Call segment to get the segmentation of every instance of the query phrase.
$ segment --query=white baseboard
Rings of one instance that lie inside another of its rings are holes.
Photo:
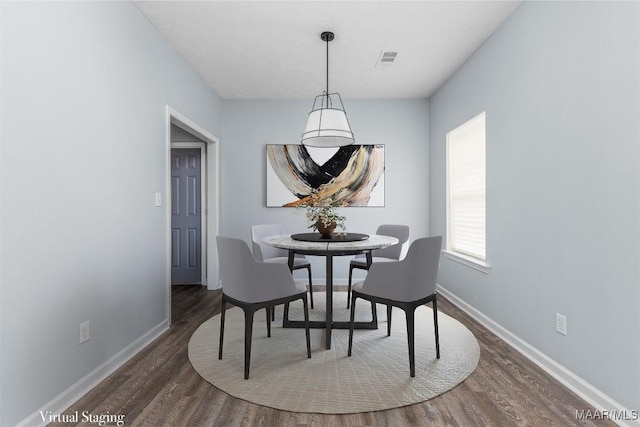
[[[580,397],[592,405],[598,413],[593,416],[605,416],[610,413],[614,418],[617,414],[619,418],[636,418],[635,420],[609,418],[621,426],[640,427],[640,420],[637,419],[637,411],[629,410],[569,370],[500,325],[455,295],[438,285],[436,291],[513,348],[542,369]]]
[[[16,427],[36,427],[45,426],[49,421],[43,419],[43,415],[49,414],[56,415],[62,413],[106,378],[162,334],[168,330],[169,326],[168,320],[164,320],[131,344],[106,361],[84,377],[44,405],[38,410],[20,422]]]

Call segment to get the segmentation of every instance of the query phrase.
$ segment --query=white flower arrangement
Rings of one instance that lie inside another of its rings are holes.
[[[338,213],[338,208],[346,205],[342,204],[335,204],[331,198],[321,198],[317,190],[313,190],[308,200],[297,206],[306,209],[306,216],[309,228],[317,230],[317,224],[320,220],[324,226],[327,227],[331,225],[331,223],[335,223],[337,227],[343,230],[345,229],[345,225],[346,217]]]

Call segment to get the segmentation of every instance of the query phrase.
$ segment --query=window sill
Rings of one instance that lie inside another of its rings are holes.
[[[472,258],[461,254],[443,250],[442,252],[445,257],[453,260],[467,266],[482,272],[488,274],[491,268],[489,264],[484,261]]]

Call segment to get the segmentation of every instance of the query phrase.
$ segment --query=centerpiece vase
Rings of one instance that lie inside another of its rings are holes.
[[[318,231],[323,237],[328,239],[331,238],[332,233],[335,231],[337,225],[336,222],[331,222],[326,227],[321,219],[319,219],[316,224],[316,227]]]

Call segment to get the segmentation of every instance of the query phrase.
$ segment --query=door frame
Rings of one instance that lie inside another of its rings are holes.
[[[220,226],[219,197],[219,139],[196,123],[170,106],[166,104],[165,115],[165,215],[166,219],[165,236],[165,276],[167,297],[166,316],[170,326],[171,322],[171,157],[171,123],[205,142],[201,147],[202,159],[203,163],[201,169],[201,186],[202,196],[201,200],[202,218],[202,266],[203,270],[202,283],[209,289],[217,289],[220,284],[217,251],[214,238],[219,234]],[[181,148],[187,148],[184,144]]]

